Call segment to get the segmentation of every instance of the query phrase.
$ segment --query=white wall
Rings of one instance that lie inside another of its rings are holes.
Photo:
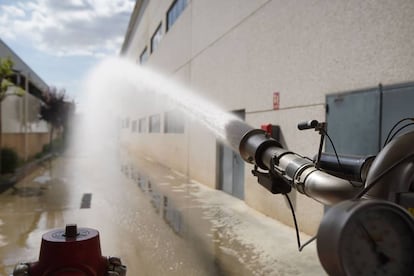
[[[48,133],[49,129],[47,123],[43,121],[38,118],[40,107],[40,101],[35,97],[30,94],[26,93],[23,97],[13,96],[7,96],[1,104],[2,106],[1,112],[2,126],[2,133]],[[25,120],[24,119],[25,113],[27,117],[26,126],[24,124]],[[27,111],[25,112],[24,109],[25,106],[24,101],[27,101],[26,105]],[[15,89],[12,86],[10,89],[11,90]]]

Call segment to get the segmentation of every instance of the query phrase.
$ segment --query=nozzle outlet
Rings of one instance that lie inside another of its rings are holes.
[[[262,169],[268,170],[269,169],[265,164],[267,163],[262,160],[264,156],[264,152],[271,147],[275,147],[282,148],[281,144],[277,141],[267,135],[265,131],[260,129],[253,129],[245,134],[240,141],[239,150],[241,156],[246,162],[250,163],[255,164]]]

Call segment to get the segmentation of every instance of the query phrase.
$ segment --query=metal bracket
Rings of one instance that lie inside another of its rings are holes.
[[[291,187],[290,185],[285,179],[278,175],[270,172],[271,171],[262,172],[258,170],[257,166],[256,165],[253,171],[252,169],[252,174],[258,178],[258,183],[261,185],[273,194],[285,194],[290,192],[291,191]]]
[[[120,258],[116,257],[109,257],[108,260],[109,264],[107,270],[107,276],[126,276],[127,269],[126,266],[122,265]]]

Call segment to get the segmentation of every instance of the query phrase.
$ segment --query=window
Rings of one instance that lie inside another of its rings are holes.
[[[139,133],[145,133],[147,130],[147,122],[146,118],[141,118],[140,120],[139,118],[138,129]]]
[[[145,48],[141,54],[139,58],[139,62],[140,64],[144,64],[148,59],[149,55],[148,54],[147,47],[145,47]]]
[[[164,132],[167,133],[184,133],[184,118],[183,114],[179,111],[177,110],[173,110],[175,111],[170,111],[165,113],[164,116]]]
[[[162,38],[162,27],[161,29],[162,24],[160,23],[151,39],[151,53],[155,51],[157,49],[158,45]]]
[[[161,129],[161,119],[159,114],[157,114],[149,117],[149,132],[152,133],[159,133]]]
[[[129,128],[130,119],[127,117],[126,119],[125,117],[124,126],[125,128]]]
[[[167,31],[170,29],[173,24],[174,24],[185,8],[187,4],[187,0],[178,0],[174,1],[167,13]]]
[[[136,120],[132,121],[131,133],[132,132],[136,132],[137,130],[137,120]]]

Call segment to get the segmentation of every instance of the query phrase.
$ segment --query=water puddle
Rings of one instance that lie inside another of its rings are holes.
[[[289,228],[253,211],[241,201],[219,191],[210,189],[199,183],[189,180],[183,175],[172,178],[169,170],[149,169],[153,164],[139,162],[135,157],[134,162],[128,161],[122,167],[123,172],[151,204],[155,214],[161,218],[168,227],[191,247],[195,254],[202,256],[212,256],[205,259],[206,265],[214,267],[214,274],[207,275],[325,275],[317,263],[316,251],[301,254],[295,250],[294,232]],[[302,258],[295,261],[296,265],[292,265],[291,258]]]
[[[41,184],[46,184],[53,180],[52,179],[49,172],[47,171],[42,174],[43,175],[38,176],[32,180],[34,181],[32,182],[35,182]]]
[[[13,191],[12,191],[11,195],[15,196],[26,197],[38,197],[42,196],[45,188],[43,187],[22,187],[20,188],[12,188]]]

